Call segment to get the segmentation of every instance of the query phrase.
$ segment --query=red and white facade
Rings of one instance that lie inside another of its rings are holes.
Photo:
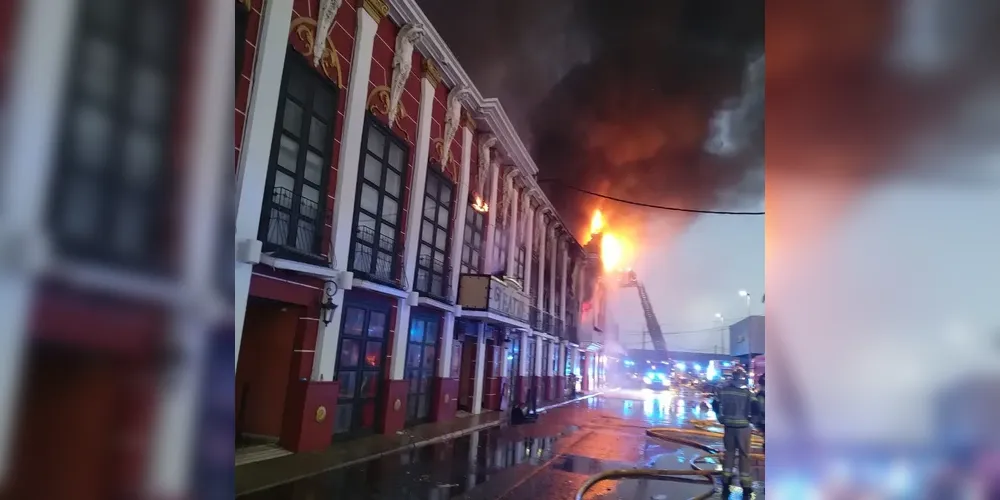
[[[574,337],[579,314],[582,249],[566,230],[534,179],[538,170],[497,100],[483,97],[413,0],[252,0],[235,110],[238,202],[236,237],[237,346],[236,387],[238,432],[249,438],[275,439],[290,451],[321,450],[335,441],[369,433],[393,433],[409,425],[454,418],[456,412],[506,408],[512,398],[523,399],[533,384],[541,401],[557,399],[567,392],[566,374],[580,372],[579,346]]]

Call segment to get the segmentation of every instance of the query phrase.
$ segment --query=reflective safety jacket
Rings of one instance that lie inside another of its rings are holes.
[[[760,412],[758,401],[754,395],[749,389],[731,383],[720,387],[716,392],[711,405],[719,422],[726,427],[739,428],[748,427],[753,416]]]

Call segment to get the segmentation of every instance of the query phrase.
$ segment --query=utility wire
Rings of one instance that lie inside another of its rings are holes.
[[[546,179],[536,181],[540,184],[543,183],[554,184],[560,187],[576,191],[593,196],[625,204],[647,208],[670,211],[701,214],[724,215],[757,216],[764,216],[765,212],[718,211],[712,210],[689,209],[687,208],[673,207],[651,204],[618,198],[583,189],[575,186],[564,183],[555,179]]]

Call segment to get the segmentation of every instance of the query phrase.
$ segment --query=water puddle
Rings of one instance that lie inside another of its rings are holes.
[[[456,439],[386,456],[360,464],[331,471],[240,497],[244,500],[313,500],[321,498],[336,498],[340,500],[441,500],[464,494],[505,470],[521,466],[535,466],[551,461],[558,440],[579,430],[578,426],[563,426],[554,432],[551,426],[528,425],[513,427],[503,426],[476,432]]]

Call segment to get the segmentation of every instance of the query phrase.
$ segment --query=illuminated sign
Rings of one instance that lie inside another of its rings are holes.
[[[530,308],[530,298],[521,291],[519,284],[512,280],[507,280],[487,275],[474,275],[462,274],[459,283],[458,303],[464,310],[473,311],[484,311],[494,313],[524,323],[529,322]]]

